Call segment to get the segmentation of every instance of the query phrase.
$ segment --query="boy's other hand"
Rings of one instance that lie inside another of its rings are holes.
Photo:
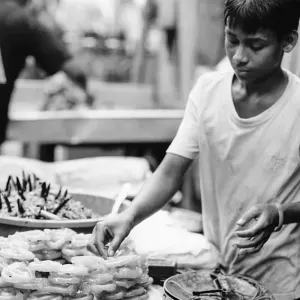
[[[277,225],[279,220],[278,211],[275,205],[271,204],[266,205],[259,205],[255,206],[242,216],[242,217],[237,223],[240,229],[237,230],[235,234],[241,239],[234,245],[238,248],[243,249],[239,252],[243,255],[251,254],[259,252],[270,237]],[[255,221],[252,226],[244,230],[241,228],[248,224],[255,219]]]

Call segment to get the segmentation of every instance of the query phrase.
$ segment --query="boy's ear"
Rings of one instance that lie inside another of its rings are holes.
[[[298,32],[295,30],[289,34],[284,38],[283,45],[283,51],[287,53],[291,52],[296,45],[298,40]]]

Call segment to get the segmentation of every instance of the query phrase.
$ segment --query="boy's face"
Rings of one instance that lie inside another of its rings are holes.
[[[259,30],[254,34],[250,34],[246,33],[239,28],[230,28],[226,25],[225,30],[225,46],[226,52],[237,77],[242,80],[250,82],[258,81],[262,78],[269,75],[281,65],[283,53],[283,48],[282,44],[271,30],[265,30],[263,29]]]

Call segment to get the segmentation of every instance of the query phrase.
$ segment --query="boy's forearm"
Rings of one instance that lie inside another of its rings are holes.
[[[179,188],[185,173],[191,164],[192,160],[172,154],[167,154],[160,166],[152,176],[145,184],[140,193],[134,200],[128,209],[124,212],[131,221],[133,226],[137,225],[139,223],[163,207]]]
[[[130,206],[124,213],[129,214],[134,226],[138,224],[156,212],[163,207],[179,188],[181,181],[175,181],[171,178],[167,178],[163,172],[159,171],[151,177],[148,181],[143,188],[141,192],[134,200]]]
[[[297,203],[288,204],[284,204],[282,205],[283,213],[283,223],[286,224],[296,223],[300,223],[300,202],[295,202]]]

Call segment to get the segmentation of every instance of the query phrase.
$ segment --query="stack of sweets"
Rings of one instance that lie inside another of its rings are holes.
[[[140,256],[127,251],[118,251],[116,256],[106,260],[87,251],[86,246],[90,235],[78,234],[71,230],[62,229],[60,230],[40,230],[18,233],[7,238],[0,238],[0,300],[69,300],[73,299],[80,300],[116,300],[120,299],[131,300],[146,300],[148,296],[148,288],[153,283],[153,279],[149,278],[147,260]],[[46,256],[51,254],[54,260],[45,260]],[[69,260],[57,260],[60,254]]]
[[[85,278],[82,287],[82,291],[87,294],[91,293],[95,295],[97,299],[106,300],[117,300],[121,299],[136,300],[141,300],[148,299],[148,295],[147,290],[154,280],[148,276],[148,268],[146,260],[135,254],[122,256],[106,259],[108,260],[98,261],[98,264],[90,264],[90,261],[93,261],[94,257],[89,258],[89,263],[83,263],[80,257],[74,257],[71,261],[75,264],[82,264],[89,268],[89,274],[87,278]]]

